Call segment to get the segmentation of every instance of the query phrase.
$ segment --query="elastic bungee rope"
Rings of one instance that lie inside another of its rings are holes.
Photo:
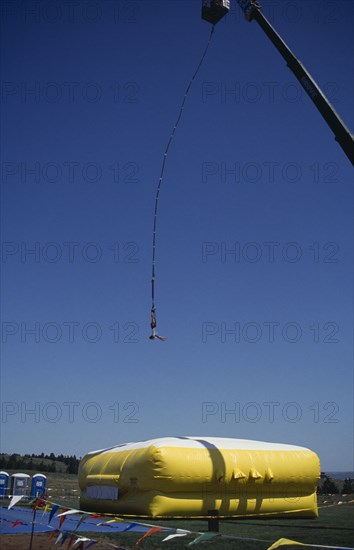
[[[213,25],[209,36],[207,44],[197,67],[186,89],[181,105],[177,119],[171,133],[164,152],[162,164],[155,197],[154,221],[153,224],[152,251],[152,272],[151,285],[152,295],[151,318],[151,325],[152,333],[149,339],[158,339],[162,341],[166,340],[166,337],[158,335],[156,330],[157,324],[156,318],[155,297],[155,281],[156,277],[155,273],[156,253],[157,216],[158,212],[159,196],[169,150],[171,143],[181,119],[185,104],[192,85],[201,67],[208,50],[214,31],[214,25]]]

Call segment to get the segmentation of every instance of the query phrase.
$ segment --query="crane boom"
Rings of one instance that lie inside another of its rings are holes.
[[[237,0],[248,21],[256,20],[260,26],[285,60],[287,65],[315,105],[328,125],[334,133],[335,138],[350,161],[354,166],[354,137],[318,85],[304,66],[296,57],[288,46],[283,40],[263,14],[259,2],[255,0]],[[214,12],[221,14],[215,19],[216,23],[225,13],[225,5],[224,12],[221,11],[220,0],[203,0],[204,4],[209,1]]]
[[[239,5],[243,10],[248,21],[256,20],[271,41],[285,60],[288,66],[319,111],[333,132],[336,140],[340,145],[350,161],[354,166],[354,139],[352,134],[321,90],[318,85],[303,65],[295,56],[291,50],[272,26],[260,10],[260,5],[257,1],[242,0],[238,0]]]

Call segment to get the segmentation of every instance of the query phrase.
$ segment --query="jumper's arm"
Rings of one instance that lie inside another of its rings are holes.
[[[314,103],[333,132],[336,140],[340,145],[350,161],[354,166],[354,139],[351,133],[328,100],[322,92],[317,84],[299,60],[295,56],[287,45],[275,30],[260,10],[260,5],[257,1],[247,0],[237,0],[248,21],[256,20],[278,50],[295,76]]]

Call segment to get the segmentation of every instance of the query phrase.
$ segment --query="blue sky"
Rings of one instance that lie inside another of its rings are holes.
[[[208,40],[211,26],[200,18],[200,0],[68,2],[2,2],[2,138],[1,142],[2,268],[1,329],[2,452],[60,452],[82,456],[85,452],[124,442],[173,435],[204,435],[242,438],[303,445],[319,453],[322,470],[352,470],[353,335],[353,180],[351,166],[322,118],[256,22],[247,23],[235,1],[230,14],[217,25],[208,54],[192,88],[170,150],[160,197],[157,249],[156,300],[158,331],[169,338],[165,343],[149,340],[152,224],[155,194],[163,154],[186,88]],[[348,126],[353,129],[353,3],[346,1],[298,0],[265,2],[263,12],[320,85]]]

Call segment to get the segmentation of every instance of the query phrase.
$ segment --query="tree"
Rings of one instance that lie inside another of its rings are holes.
[[[354,491],[354,479],[349,478],[345,478],[344,483],[342,490],[342,494],[352,494]]]
[[[7,467],[9,469],[17,469],[18,467],[17,455],[16,454],[12,454],[9,458],[8,460]]]
[[[72,474],[77,474],[78,472],[78,468],[79,462],[75,455],[74,456],[70,456],[69,459],[67,469],[67,473]]]
[[[43,459],[39,464],[38,469],[40,470],[38,471],[44,472],[42,471],[47,471],[47,468],[43,461]]]
[[[324,494],[335,494],[339,493],[339,489],[338,488],[334,482],[329,476],[325,475],[325,479],[322,485],[321,489],[321,493]]]

